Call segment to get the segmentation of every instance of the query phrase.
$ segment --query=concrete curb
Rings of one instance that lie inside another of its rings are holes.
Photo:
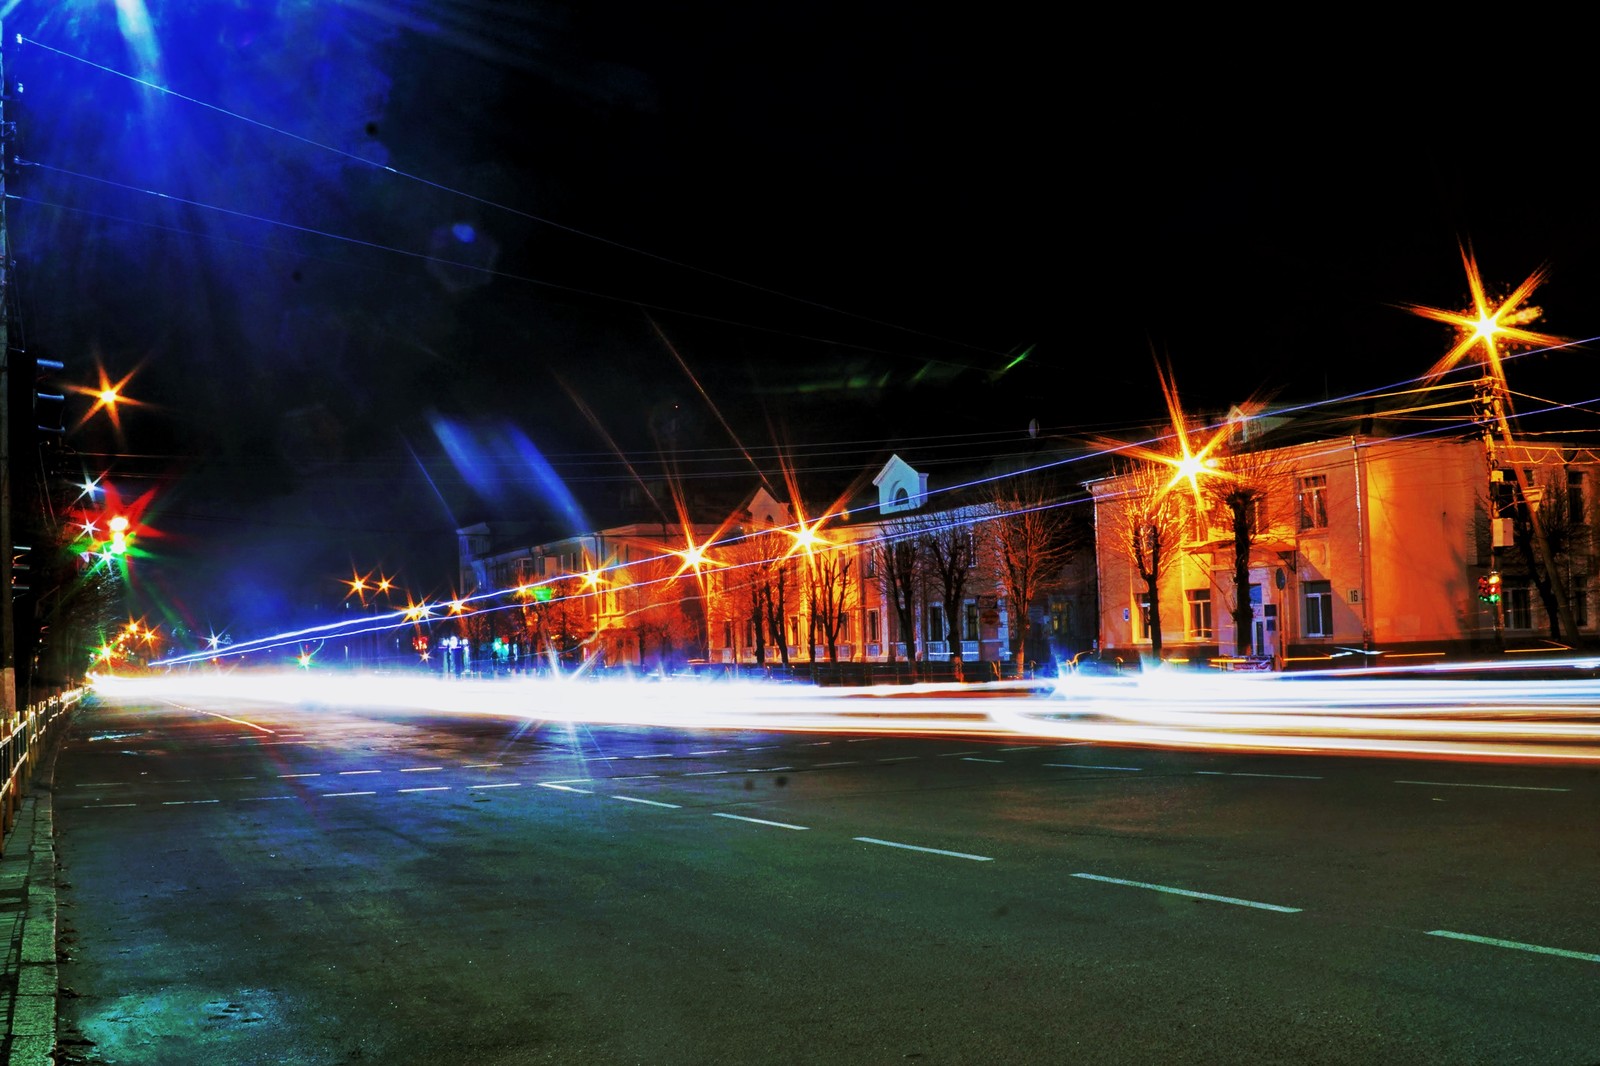
[[[18,817],[0,859],[0,899],[20,897],[20,913],[13,913],[14,931],[20,924],[20,937],[15,931],[6,957],[6,976],[15,978],[14,985],[6,981],[10,998],[4,1066],[52,1066],[56,1040],[56,1009],[59,984],[57,965],[57,895],[53,819],[52,784],[58,743],[52,742],[28,795],[24,797]]]

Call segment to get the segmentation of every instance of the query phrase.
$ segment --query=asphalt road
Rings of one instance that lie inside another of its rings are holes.
[[[63,1048],[80,1063],[232,1064],[1202,1063],[1600,1064],[1600,775],[1594,768],[1177,752],[1039,741],[666,730],[195,702],[81,709],[56,765]]]

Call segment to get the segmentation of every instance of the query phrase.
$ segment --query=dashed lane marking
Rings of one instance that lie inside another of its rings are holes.
[[[860,765],[859,761],[852,761],[842,761],[819,764],[815,764],[812,768],[814,769],[833,768],[849,766]]]
[[[365,796],[376,795],[375,791],[353,791],[351,792],[329,793],[323,793],[322,795],[329,798],[357,796]]]
[[[593,794],[592,790],[578,788],[563,784],[548,782],[539,782],[539,787],[544,787],[550,789],[589,795]]]
[[[852,838],[857,841],[894,848],[984,862],[994,861],[992,857],[909,844],[862,836]]]
[[[381,770],[373,769],[364,769],[366,770],[344,771],[338,772],[338,776],[349,776],[368,775],[381,773]]]
[[[415,767],[403,768],[398,772],[406,773],[417,772],[440,771],[444,768],[440,766],[426,766],[424,767]]]
[[[976,757],[964,757],[962,761],[967,761],[983,763],[998,764],[1003,764],[1005,760]]]
[[[622,801],[665,808],[677,809],[681,809],[681,805],[672,803],[618,794],[614,794],[612,798]]]
[[[1052,768],[1083,769],[1141,772],[1143,768],[1139,767],[1086,764],[1043,764],[1044,766]]]
[[[203,800],[183,801],[162,801],[162,805],[186,805],[213,804],[221,802],[217,799],[207,799]]]
[[[1410,780],[1397,780],[1393,783],[1442,787],[1478,788],[1489,789],[1549,792],[1570,792],[1569,788],[1528,786],[1522,786],[1453,782]]]
[[[504,783],[478,784],[467,786],[472,789],[494,789],[503,788],[520,787],[522,782],[506,782]]]
[[[405,788],[397,790],[400,793],[411,793],[424,792],[445,791],[450,790],[450,786],[430,786],[426,787],[421,787]]]
[[[721,812],[714,812],[713,816],[733,820],[737,820],[750,823],[793,830],[808,830],[809,827]]]
[[[1445,930],[1428,931],[1427,935],[1436,936],[1492,946],[1526,951],[1600,963],[1600,954],[1594,954],[1462,933]]]
[[[1276,774],[1268,773],[1209,771],[1195,771],[1195,775],[1214,776],[1230,776],[1300,780],[1324,780],[1322,776],[1310,775]]]
[[[1283,913],[1299,913],[1301,908],[1272,904],[1160,885],[1116,878],[1087,873],[1073,873],[1073,877],[1101,882],[1145,889],[1159,892]]]

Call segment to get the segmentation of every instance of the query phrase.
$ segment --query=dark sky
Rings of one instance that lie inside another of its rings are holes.
[[[1112,431],[1162,413],[1152,353],[1170,358],[1190,406],[1215,409],[1262,391],[1301,401],[1405,380],[1429,367],[1449,337],[1395,305],[1462,306],[1467,295],[1457,241],[1471,240],[1491,286],[1506,288],[1547,262],[1543,328],[1575,339],[1592,336],[1600,247],[1591,174],[1573,159],[1551,72],[1531,104],[1508,71],[1464,89],[1449,48],[1394,37],[1275,41],[1265,27],[1207,22],[1150,26],[1102,12],[1096,25],[1063,26],[1033,5],[991,5],[945,16],[915,4],[540,4],[478,0],[341,3],[148,1],[148,31],[104,2],[47,0],[5,10],[6,75],[25,84],[6,104],[17,127],[7,209],[17,277],[13,340],[67,363],[69,381],[131,375],[120,438],[99,418],[67,435],[80,464],[137,493],[154,488],[152,558],[138,560],[135,609],[205,628],[259,630],[338,603],[351,572],[394,571],[418,597],[448,593],[453,527],[484,516],[597,515],[587,501],[628,477],[615,448],[644,463],[672,444],[685,471],[751,479],[732,438],[766,455],[781,444],[848,478],[891,445],[1000,450],[1035,418],[1050,432]],[[1528,368],[1530,390],[1587,400],[1600,378],[1569,352]],[[182,95],[162,95],[112,72],[137,75]]]

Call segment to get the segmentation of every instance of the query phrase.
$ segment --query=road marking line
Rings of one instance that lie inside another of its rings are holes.
[[[829,741],[813,742],[809,742],[801,746],[830,746],[834,742],[830,740]]]
[[[942,753],[937,757],[961,757],[977,755],[981,754],[981,751],[962,751],[964,752],[948,753]]]
[[[1426,933],[1430,935],[1500,947],[1553,955],[1593,962],[1600,962],[1600,954],[1594,954],[1554,948],[1506,940],[1479,936],[1443,930],[1433,930]]]
[[[288,800],[296,798],[292,796],[265,796],[263,797],[245,797],[241,798],[241,802],[260,801],[283,800]]]
[[[1141,772],[1143,768],[1137,767],[1085,764],[1043,764],[1044,766],[1054,768],[1085,769]]]
[[[573,787],[563,784],[547,782],[539,782],[539,786],[551,789],[583,794],[593,794],[592,790],[582,789]]]
[[[377,794],[372,791],[356,791],[352,792],[332,793],[324,793],[323,796],[330,797],[365,796]]]
[[[882,763],[892,763],[908,761],[914,761],[920,758],[920,756],[904,756],[900,757],[892,757],[879,759],[877,762]]]
[[[255,775],[237,777],[224,779],[224,780],[235,781],[240,781],[257,780]]]
[[[977,861],[994,861],[992,857],[978,855],[895,842],[869,837],[854,837],[856,841],[901,849],[928,853]]]
[[[400,793],[411,793],[450,790],[450,786],[430,786],[426,787],[405,788],[397,790]]]
[[[967,757],[962,760],[964,761],[979,762],[984,763],[999,764],[1003,764],[1004,760],[984,758],[974,757]]]
[[[774,745],[768,745],[766,746],[752,746],[743,748],[742,750],[749,751],[754,751],[773,750],[778,746]]]
[[[1073,873],[1073,877],[1126,886],[1141,888],[1188,897],[1232,904],[1285,913],[1299,913],[1301,908],[1290,907],[1165,886],[1086,873]]]
[[[694,751],[687,753],[692,756],[716,754],[728,753],[729,749],[707,749],[709,750]]]
[[[276,731],[247,721],[227,716],[219,713],[208,711],[199,712],[205,714],[238,724],[268,734],[275,734]]]
[[[80,788],[111,787],[118,787],[125,786],[127,782],[98,782],[94,783],[87,783],[74,786]]]
[[[683,775],[685,776],[708,776],[726,774],[730,772],[726,770],[716,770],[712,771],[690,772]]]
[[[467,786],[473,789],[487,789],[517,787],[521,786],[521,782],[507,782],[509,783],[478,784]]]
[[[657,754],[636,755],[631,757],[635,759],[649,759],[672,758],[676,757],[671,753],[655,753]]]
[[[618,794],[612,796],[612,798],[623,801],[666,808],[676,809],[680,809],[682,806],[677,804]]]
[[[793,830],[808,830],[810,827],[803,826],[720,812],[714,812],[713,816]]]
[[[770,768],[749,768],[744,772],[755,773],[788,771],[794,768],[791,766],[779,766]]]
[[[996,750],[1004,752],[1023,751],[1036,750],[1041,746],[1037,745],[1032,745],[1026,746],[1009,747],[998,749]]]
[[[310,773],[282,774],[278,775],[279,779],[300,778],[308,778],[321,776],[320,772],[314,772]]]
[[[1423,785],[1445,787],[1463,787],[1508,790],[1538,791],[1553,792],[1570,792],[1569,788],[1526,786],[1515,786],[1471,783],[1408,780],[1397,780],[1393,783],[1416,785]]]
[[[852,738],[844,740],[847,743],[854,743],[867,742],[879,739],[878,737],[863,737],[859,738]]]
[[[499,762],[490,762],[492,763],[474,764],[467,764],[462,768],[491,768],[503,766],[503,764]]]
[[[120,803],[116,804],[106,804],[84,805],[79,809],[96,809],[117,808],[136,807],[137,803]]]
[[[423,767],[402,768],[399,772],[415,772],[438,771],[444,769],[439,766],[427,766]]]
[[[209,800],[187,801],[162,801],[162,805],[180,805],[203,804],[217,803],[221,801],[214,799],[207,799]]]
[[[851,760],[849,761],[840,761],[814,765],[812,769],[830,768],[859,765],[858,761]]]
[[[662,776],[658,774],[644,774],[642,775],[630,775],[613,777],[611,780],[618,781],[657,779]]]
[[[1258,778],[1290,779],[1299,780],[1323,780],[1322,776],[1278,774],[1249,772],[1196,771],[1196,775],[1219,776],[1238,776]]]
[[[340,776],[346,776],[365,775],[376,774],[382,772],[381,770],[371,769],[373,770],[342,771],[337,774]]]

